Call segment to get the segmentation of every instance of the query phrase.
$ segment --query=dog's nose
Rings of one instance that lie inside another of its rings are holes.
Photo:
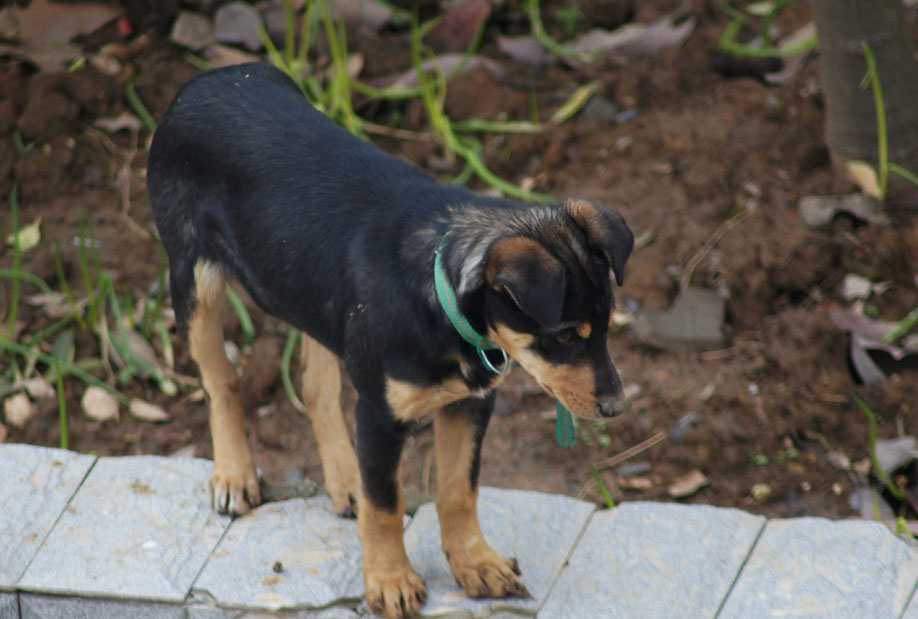
[[[604,417],[612,417],[625,410],[626,404],[624,400],[617,396],[612,396],[601,399],[597,404],[597,407],[600,413]]]

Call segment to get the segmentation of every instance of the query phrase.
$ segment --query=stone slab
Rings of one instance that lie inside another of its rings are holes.
[[[216,514],[210,507],[208,485],[212,463],[203,460],[140,456],[99,459],[49,535],[19,583],[19,590],[38,592],[173,602],[183,602],[195,578],[230,523],[230,518]]]
[[[53,617],[72,619],[123,619],[127,617],[142,617],[146,619],[185,619],[186,613],[183,605],[152,602],[147,602],[107,599],[98,599],[68,596],[58,596],[34,594],[22,594],[20,597],[21,619],[47,619]]]
[[[306,500],[296,499],[264,505],[235,520],[220,543],[212,553],[194,586],[194,590],[208,593],[218,605],[239,608],[283,609],[288,608],[321,608],[341,600],[359,601],[363,596],[362,569],[362,553],[355,519],[343,519],[334,515],[330,498],[323,496]]]
[[[918,590],[913,592],[912,597],[908,605],[902,615],[901,619],[918,619]]]
[[[457,584],[441,549],[440,530],[434,504],[421,505],[406,531],[405,544],[412,565],[425,581],[429,599],[422,609],[422,616],[441,616],[453,614],[483,616],[503,610],[532,615],[543,601],[575,542],[595,508],[592,504],[566,497],[535,492],[481,488],[479,497],[478,508],[482,532],[493,548],[509,557],[517,557],[522,573],[522,580],[534,599],[469,599]]]
[[[16,444],[0,445],[0,510],[0,590],[12,591],[47,535],[95,461],[95,457],[78,454],[70,451]]]
[[[857,521],[834,522],[819,518],[803,518],[791,520],[770,520],[726,602],[721,613],[722,619],[786,616],[834,619],[877,617],[896,617],[902,613],[918,579],[918,550],[912,545],[896,537],[883,525],[875,522]]]
[[[766,519],[735,509],[641,502],[622,503],[613,510],[595,513],[540,613],[539,618],[607,618],[652,617],[709,618],[714,616],[762,529]]]
[[[14,593],[0,593],[0,619],[19,619],[20,615],[19,612],[18,595]]]

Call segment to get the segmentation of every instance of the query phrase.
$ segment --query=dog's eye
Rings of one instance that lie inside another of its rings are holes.
[[[559,344],[565,344],[571,341],[572,337],[570,333],[566,332],[556,336],[555,339]]]

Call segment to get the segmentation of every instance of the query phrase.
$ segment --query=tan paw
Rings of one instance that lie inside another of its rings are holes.
[[[355,518],[357,511],[357,500],[359,484],[359,479],[355,465],[349,470],[326,471],[326,489],[333,502],[335,515],[346,518]]]
[[[517,597],[528,598],[532,596],[518,578],[521,573],[516,559],[509,559],[483,543],[461,554],[448,554],[447,557],[456,580],[468,596],[473,598],[488,597],[500,598],[507,597]]]
[[[392,571],[373,573],[365,573],[366,600],[371,611],[389,618],[401,618],[415,616],[427,599],[426,587],[420,576],[409,566],[401,571]]]
[[[229,473],[215,466],[210,483],[212,506],[218,513],[236,516],[246,513],[251,508],[261,503],[259,484],[255,468],[245,468],[234,473]]]

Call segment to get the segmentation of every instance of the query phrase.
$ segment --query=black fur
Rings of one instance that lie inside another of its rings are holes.
[[[194,308],[194,266],[203,259],[220,265],[249,292],[260,308],[305,332],[342,357],[358,391],[358,454],[365,487],[379,506],[394,507],[394,475],[406,430],[389,411],[384,392],[387,376],[426,387],[460,375],[460,357],[471,370],[464,378],[473,391],[488,390],[494,378],[449,324],[433,293],[434,250],[447,230],[452,230],[444,256],[463,311],[479,332],[496,323],[536,335],[540,354],[553,363],[564,363],[581,356],[607,355],[605,337],[612,296],[609,268],[620,278],[633,238],[623,220],[613,224],[614,238],[596,251],[562,205],[543,207],[476,195],[463,187],[435,182],[418,168],[349,134],[311,106],[288,76],[268,65],[248,64],[202,73],[183,87],[166,113],[152,143],[148,165],[149,194],[158,228],[170,259],[171,287],[178,324],[184,330]],[[486,284],[484,256],[497,240],[513,235],[530,237],[544,246],[563,266],[563,304],[534,320],[506,294]],[[587,321],[595,332],[588,342],[557,343],[557,335],[572,323]],[[621,389],[619,378],[602,375],[603,388],[611,394]],[[487,397],[478,423],[483,436],[493,398]]]

